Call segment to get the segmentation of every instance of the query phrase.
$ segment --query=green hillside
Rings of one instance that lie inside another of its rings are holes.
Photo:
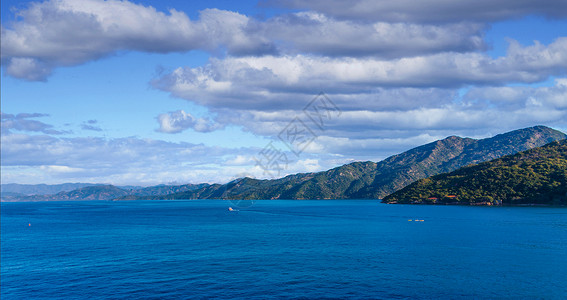
[[[449,204],[466,204],[470,205],[479,204],[489,205],[510,204],[544,204],[567,205],[567,140],[563,140],[540,147],[476,165],[465,167],[453,172],[439,175],[420,180],[397,192],[384,198],[384,202],[389,203]]]

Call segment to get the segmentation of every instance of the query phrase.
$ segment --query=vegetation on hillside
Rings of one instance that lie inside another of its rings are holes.
[[[417,181],[409,186],[386,197],[383,202],[390,203],[452,204],[482,204],[486,205],[515,204],[548,204],[563,205],[567,204],[567,140],[557,141],[544,146],[536,148],[483,163],[462,168],[454,172],[438,175]]]

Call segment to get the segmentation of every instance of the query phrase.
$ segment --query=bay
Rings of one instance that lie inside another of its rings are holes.
[[[290,298],[413,299],[454,298],[496,299],[563,299],[567,294],[567,207],[492,207],[388,205],[368,200],[339,200],[257,201],[250,207],[229,211],[230,202],[218,200],[188,200],[184,201],[119,201],[1,203],[1,269],[0,292],[3,299],[69,299],[102,298],[182,299],[191,298],[243,299]]]

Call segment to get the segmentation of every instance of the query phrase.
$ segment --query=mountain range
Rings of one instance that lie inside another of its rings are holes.
[[[544,126],[536,126],[506,133],[483,139],[464,138],[453,136],[424,145],[385,159],[379,162],[355,162],[321,172],[295,174],[272,180],[261,180],[249,178],[241,178],[225,184],[193,184],[177,186],[157,186],[139,189],[128,189],[105,185],[84,187],[71,191],[62,191],[53,195],[2,196],[3,201],[89,200],[134,199],[382,199],[418,180],[443,173],[454,171],[465,166],[484,162],[544,145],[554,141],[562,140],[567,138],[564,133]]]
[[[72,184],[54,185],[51,190],[56,190],[75,185],[82,187],[70,191],[62,190],[56,193],[36,194],[28,194],[32,191],[39,189],[43,189],[45,185],[6,185],[9,187],[7,193],[4,189],[4,185],[2,185],[2,201],[62,201],[85,200],[111,200],[127,196],[132,197],[157,196],[167,194],[177,193],[202,188],[209,185],[204,183],[203,184],[169,185],[158,185],[149,187],[127,186],[118,186],[99,184],[77,183]],[[19,193],[10,191],[16,188],[21,191]]]
[[[10,184],[1,184],[2,195],[16,195],[20,196],[39,195],[45,195],[56,194],[62,192],[68,192],[73,190],[83,188],[89,186],[103,185],[101,184],[77,183],[68,183],[51,185],[43,184]],[[130,188],[128,187],[120,187],[123,188]]]

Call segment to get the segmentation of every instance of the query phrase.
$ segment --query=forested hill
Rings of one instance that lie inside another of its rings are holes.
[[[567,140],[562,140],[543,146],[476,165],[465,167],[453,172],[439,175],[417,181],[409,186],[386,197],[383,202],[390,203],[448,204],[486,205],[513,204],[538,204],[567,205]]]

